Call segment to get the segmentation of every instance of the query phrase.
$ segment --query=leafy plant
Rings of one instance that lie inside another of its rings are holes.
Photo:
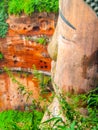
[[[32,118],[30,118],[30,122],[28,123],[26,119],[27,124],[26,122],[25,124],[25,118],[23,118],[23,120],[18,116],[15,115],[16,119],[17,118],[19,119],[17,121],[11,117],[10,113],[7,118],[7,116],[3,118],[0,114],[0,122],[0,128],[6,130],[8,129],[13,130],[34,130],[89,130],[97,130],[98,128],[98,97],[97,92],[98,94],[98,88],[97,88],[91,91],[86,94],[76,95],[67,94],[65,95],[61,92],[60,91],[58,95],[56,95],[59,101],[61,108],[61,114],[62,112],[65,118],[66,118],[66,122],[64,122],[62,118],[59,115],[51,118],[52,119],[47,120],[40,125],[40,122],[42,118],[43,113],[35,112],[35,109],[40,110],[42,111],[39,104],[34,100],[32,100],[32,104],[31,108],[32,112]],[[88,110],[88,114],[87,116],[83,116],[79,111],[76,110],[80,107],[86,107]],[[39,73],[35,66],[34,71],[35,77],[38,78],[40,84],[41,83],[43,85],[42,75],[39,75]],[[72,100],[73,101],[68,103],[66,100],[66,97],[70,97]],[[13,75],[7,70],[11,78],[17,82],[13,77]],[[5,119],[6,122],[2,123],[4,119]],[[55,85],[58,90],[59,92],[59,88]],[[76,103],[79,105],[74,105]],[[10,123],[9,120],[9,119],[11,119]],[[22,88],[23,90],[25,89],[23,88]],[[20,83],[19,85],[21,85]]]
[[[48,85],[51,81],[51,77],[50,76],[46,76],[42,73],[41,73],[37,70],[35,65],[33,65],[33,73],[35,78],[37,78],[39,85],[40,89],[40,93],[43,94],[43,93],[47,93],[51,90],[50,89]]]
[[[6,22],[7,17],[8,19],[7,10],[7,5],[6,7],[7,2],[3,1],[1,1],[0,4],[0,37],[3,38],[5,37],[8,30],[8,24]]]
[[[34,8],[37,3],[36,2],[38,1],[31,0],[27,0],[29,1],[25,1],[24,4],[24,10],[23,10],[25,14],[31,15],[34,11]]]
[[[74,95],[72,96],[71,94],[67,94],[65,95],[61,92],[59,92],[59,88],[57,86],[54,88],[58,89],[59,94],[57,95],[56,95],[59,101],[61,108],[61,113],[63,113],[63,115],[66,119],[66,122],[63,122],[63,120],[59,115],[50,119],[45,121],[42,125],[42,129],[40,130],[47,130],[48,127],[48,130],[85,130],[83,129],[88,130],[88,129],[91,130],[97,130],[98,128],[98,98],[97,91],[98,93],[98,88],[95,89],[86,94],[76,95],[75,94],[76,101],[78,104],[82,102],[83,101],[84,103],[83,104],[77,105],[79,106],[75,105],[74,107],[75,102],[74,101]],[[88,114],[87,116],[83,116],[79,111],[76,110],[82,107],[84,107],[84,105],[85,102],[86,106],[85,106],[88,110]],[[67,98],[69,95],[71,100],[72,98],[72,102],[68,103],[66,100],[66,96]],[[94,99],[93,97],[94,95]]]
[[[34,111],[33,111],[32,124],[32,130],[40,130],[39,127],[41,120],[43,116],[43,113],[42,112]]]
[[[21,14],[23,10],[24,0],[9,0],[8,5],[8,13],[11,14],[20,15]]]
[[[40,44],[45,45],[47,44],[47,42],[45,38],[43,37],[41,37],[35,40],[35,41]]]
[[[28,15],[30,15],[34,12],[58,12],[58,0],[50,0],[52,1],[48,0],[44,0],[46,1],[40,0],[10,0],[8,4],[8,13],[11,14],[19,15],[23,12]]]
[[[61,119],[63,118],[56,116],[58,117],[54,117],[42,123],[43,126],[40,127],[42,127],[41,130],[48,130],[46,129],[51,130],[75,130],[75,126],[76,124],[74,120],[72,123],[71,122],[69,126],[65,125],[67,124]]]
[[[3,54],[0,52],[0,60],[4,58]]]
[[[39,125],[41,120],[43,116],[43,113],[35,110],[32,111],[34,112],[30,112],[26,111],[24,112],[12,110],[10,110],[6,111],[0,112],[0,130],[38,130],[38,125]]]
[[[31,36],[28,37],[27,35],[26,40],[29,41],[33,41],[39,44],[43,45],[47,45],[49,42],[49,38],[45,36],[37,37],[31,37],[33,36],[29,37]]]
[[[6,67],[4,67],[5,72],[7,73],[12,80],[12,81],[18,85],[18,90],[20,91],[22,95],[26,95],[27,96],[26,99],[27,97],[27,101],[32,94],[32,92],[31,91],[27,91],[26,88],[26,86],[21,83],[16,79],[11,71]]]

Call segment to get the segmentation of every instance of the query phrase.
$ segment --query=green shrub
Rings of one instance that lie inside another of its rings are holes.
[[[8,24],[6,22],[7,16],[8,18],[7,11],[7,2],[2,2],[1,0],[0,5],[0,37],[3,38],[5,37],[8,30]]]
[[[0,112],[0,130],[38,130],[38,125],[39,125],[41,120],[43,116],[43,113],[35,110],[32,111],[34,112],[30,112],[26,111],[24,112],[13,110],[10,110],[6,111]]]
[[[4,57],[2,53],[0,51],[0,59],[1,61]]]
[[[0,0],[0,37],[4,38],[5,37],[8,30],[8,23],[7,25],[6,20],[8,16],[8,14],[12,14],[19,15],[22,13],[24,13],[28,15],[30,15],[34,12],[58,12],[58,0],[44,0],[46,1],[40,0],[8,0],[10,1],[6,0],[2,0],[1,2]]]
[[[30,15],[33,13],[36,5],[36,1],[32,0],[28,0],[28,2],[25,1],[23,7],[24,5],[24,9],[23,10],[25,14]]]
[[[75,95],[67,94],[69,95],[64,95],[61,93],[58,94],[57,97],[59,101],[61,108],[61,113],[63,113],[63,116],[66,118],[66,122],[64,122],[62,118],[61,119],[60,115],[52,117],[52,118],[47,120],[40,125],[42,128],[41,130],[47,130],[48,127],[48,130],[98,130],[98,93],[97,95],[98,91],[98,88],[93,90],[92,91],[87,93],[88,94]],[[86,116],[85,114],[85,116],[81,114],[78,110],[80,110],[78,109],[83,107],[85,110],[85,107],[88,111]],[[67,97],[69,96],[72,101],[73,102],[68,103],[66,100],[66,96]],[[76,104],[77,102],[78,106],[74,104]],[[86,105],[84,108],[84,104]],[[78,105],[81,104],[80,106]]]
[[[41,37],[35,40],[35,41],[40,44],[45,45],[47,44],[47,42],[45,38],[46,37]]]
[[[23,12],[28,15],[30,15],[34,12],[58,12],[58,0],[50,0],[52,1],[48,0],[43,0],[45,1],[41,0],[9,0],[8,7],[8,13],[11,14],[19,15],[20,14]]]
[[[35,65],[33,65],[33,71],[34,79],[35,77],[38,81],[40,89],[40,94],[50,93],[48,92],[53,91],[51,89],[53,88],[49,88],[49,84],[51,84],[51,77],[49,76],[44,75],[44,73],[41,73],[37,70]]]
[[[10,0],[8,3],[8,12],[9,14],[13,14],[18,15],[16,14],[21,14],[23,10],[24,0]]]

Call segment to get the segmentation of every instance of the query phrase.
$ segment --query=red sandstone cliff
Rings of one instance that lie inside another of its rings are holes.
[[[2,39],[0,39],[0,52],[4,55],[4,59],[0,60],[0,69],[2,69],[6,66],[10,69],[17,70],[30,71],[33,67],[34,64],[38,70],[40,70],[50,72],[51,66],[51,59],[48,54],[47,49],[47,45],[39,45],[41,44],[35,42],[34,39],[41,37],[44,37],[49,40],[51,37],[54,31],[55,26],[55,22],[56,16],[53,14],[42,13],[40,14],[34,14],[30,17],[24,15],[20,16],[9,16],[7,22],[9,25],[9,29],[6,38]],[[27,95],[23,96],[19,90],[19,86],[15,83],[12,82],[12,81],[7,74],[3,73],[1,74],[0,75],[0,110],[11,109],[24,109],[26,105],[28,105],[27,106],[31,104],[33,98],[37,100],[38,100],[40,93],[39,86],[38,88],[38,83],[34,80],[32,80],[34,76],[28,75],[30,76],[26,77],[22,75],[21,76],[14,74],[14,77],[22,84],[26,86],[26,90],[28,90],[32,92],[33,93],[30,98],[28,102],[26,102]]]

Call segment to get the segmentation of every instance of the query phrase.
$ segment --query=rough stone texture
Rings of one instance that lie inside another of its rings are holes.
[[[6,39],[0,39],[0,50],[3,54],[4,56],[4,60],[0,61],[0,68],[1,68],[5,66],[12,68],[11,67],[29,68],[31,69],[33,64],[40,70],[50,71],[51,65],[51,60],[47,52],[47,46],[44,46],[37,43],[33,40],[37,37],[46,37],[46,36],[50,39],[53,34],[55,28],[55,24],[57,19],[57,17],[55,14],[49,13],[51,14],[45,13],[35,13],[30,17],[25,15],[17,16],[11,15],[7,20],[8,25],[9,23],[9,30]]]
[[[43,71],[47,72],[47,74],[50,73],[51,65],[51,59],[47,51],[47,45],[45,46],[39,44],[32,40],[34,38],[43,36],[51,38],[55,28],[56,16],[53,14],[42,13],[36,14],[36,13],[29,17],[24,15],[20,16],[9,16],[9,18],[7,21],[7,22],[9,25],[9,30],[6,38],[4,39],[0,39],[0,53],[1,51],[4,56],[4,59],[0,60],[0,70],[4,68],[5,66],[9,68],[9,69],[13,69],[17,71],[21,71],[30,72],[33,68],[33,64],[35,65],[37,69]],[[7,74],[3,73],[4,74],[0,74],[0,112],[1,110],[10,109],[24,109],[25,105],[30,105],[32,102],[33,97],[34,99],[38,100],[39,96],[39,90],[40,92],[37,82],[36,84],[34,80],[31,79],[34,77],[30,76],[26,78],[25,76],[18,77],[18,75],[15,75],[15,78],[19,80],[18,81],[27,87],[33,94],[29,100],[30,101],[26,102],[26,97],[28,96],[23,96],[17,89],[19,86],[11,81]]]
[[[49,13],[51,14],[45,13],[33,13],[31,17],[25,15],[17,16],[11,15],[7,21],[7,22],[9,25],[10,29],[15,30],[13,31],[19,33],[17,34],[32,35],[38,35],[42,34],[49,35],[51,36],[53,33],[55,24],[57,20],[57,16],[55,14]]]
[[[32,79],[33,79],[33,76],[31,75],[27,76],[27,77],[23,74],[15,74],[14,72],[14,78],[23,85],[25,86],[25,88],[26,92],[31,92],[33,93],[27,101],[27,98],[28,94],[26,93],[26,95],[23,95],[19,88],[19,84],[18,86],[16,82],[15,84],[7,74],[3,73],[4,74],[0,74],[0,111],[4,110],[13,109],[23,110],[32,103],[33,98],[34,99],[38,100],[39,96],[39,90],[40,92],[37,81],[35,79],[35,83]]]
[[[48,103],[48,98],[52,96],[52,93],[50,92],[46,94],[41,94],[40,91],[41,91],[40,87],[38,83],[38,81],[32,74],[24,73],[26,72],[21,72],[15,73],[17,72],[12,73],[15,80],[17,80],[18,83],[17,83],[8,76],[8,74],[7,74],[3,72],[4,73],[0,73],[0,111],[11,109],[18,110],[31,110],[32,101],[35,100],[36,102],[36,103],[40,104],[42,108],[46,105],[48,105],[49,101]],[[42,96],[42,98],[46,99],[47,102],[45,102],[42,100],[40,100],[40,96]],[[48,85],[47,88],[49,87]],[[30,92],[30,96],[29,94]],[[39,109],[38,107],[37,109]],[[20,84],[22,85],[19,85]]]
[[[55,31],[53,35],[52,40],[49,44],[48,47],[48,52],[51,58],[55,61],[57,60],[58,46],[58,36],[57,38],[58,34],[58,26],[57,24]]]
[[[31,69],[33,68],[33,64],[35,64],[36,68],[40,70],[43,70],[50,71],[51,65],[51,60],[47,52],[47,46],[40,45],[34,42],[26,40],[26,39],[23,35],[22,37],[20,36],[15,35],[12,37],[7,37],[5,42],[4,44],[4,40],[1,44],[2,44],[1,50],[2,54],[3,52],[4,58],[1,62],[0,60],[0,68],[3,68],[5,66],[10,68],[13,67],[26,68],[26,69],[30,68]]]
[[[67,92],[72,94],[77,93],[77,94],[84,93],[88,92],[89,90],[94,89],[97,85],[98,87],[98,37],[97,39],[98,31],[98,18],[94,12],[88,5],[83,2],[83,0],[72,0],[60,0],[59,8],[61,9],[60,14],[58,19],[57,28],[53,38],[53,41],[49,44],[48,49],[50,55],[53,60],[51,65],[52,69],[51,68],[53,83],[54,89],[57,95],[60,95],[61,93],[66,94]],[[55,98],[48,108],[51,112],[50,114],[50,118],[52,117],[51,116],[55,117],[60,111],[62,112],[61,106],[57,98],[56,97],[56,101]],[[77,111],[79,111],[83,116],[87,116],[88,112],[86,109],[80,106],[80,108],[78,107]],[[49,119],[48,113],[46,113],[42,121]],[[69,98],[67,101],[70,105],[70,100],[72,103],[72,99]],[[53,57],[57,52],[57,60]],[[61,116],[63,120],[65,116],[63,113]],[[56,46],[58,46],[58,50],[54,48],[56,48]],[[66,123],[66,119],[64,120]],[[52,114],[55,113],[55,115]],[[52,49],[53,46],[53,51]],[[57,111],[54,110],[56,109]]]
[[[66,119],[65,119],[61,110],[61,106],[57,98],[55,97],[53,100],[53,101],[49,107],[48,108],[45,114],[44,115],[44,116],[41,122],[44,123],[42,122],[46,121],[54,117],[62,117],[62,119],[65,123],[66,121]],[[45,125],[53,126],[53,122],[54,124],[53,120],[52,122],[50,122],[47,124]],[[45,129],[44,128],[44,124],[42,124],[40,127],[41,130]],[[60,123],[59,122],[59,124],[60,124]],[[46,127],[45,126],[45,128],[46,128]]]
[[[80,93],[84,93],[91,89],[95,88],[98,84],[98,37],[97,39],[98,31],[98,18],[91,8],[85,4],[82,0],[78,0],[80,1],[78,3],[77,0],[73,0],[67,1],[69,0],[63,0],[65,1],[60,1],[60,9],[62,13],[68,22],[75,27],[75,29],[71,27],[66,23],[64,21],[61,16],[59,16],[58,23],[58,36],[57,34],[58,40],[58,52],[56,64],[55,73],[53,77],[56,84],[65,92]],[[54,69],[52,69],[52,70],[54,74]],[[51,49],[50,52],[51,54]]]

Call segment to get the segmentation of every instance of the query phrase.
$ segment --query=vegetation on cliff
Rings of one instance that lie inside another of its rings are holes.
[[[0,59],[1,61],[4,57],[2,53],[0,51]]]
[[[8,0],[10,1],[5,0],[1,0],[0,3],[0,37],[4,38],[6,35],[8,28],[8,24],[6,22],[7,17],[8,19],[8,15],[14,14],[15,15],[21,15],[23,13],[27,15],[32,15],[33,12],[51,12],[58,13],[58,2],[59,4],[58,0],[44,0],[46,1],[40,0],[27,0],[29,1],[25,0]]]
[[[18,15],[22,13],[24,13],[28,15],[30,15],[34,12],[58,12],[58,0],[50,0],[52,1],[48,0],[43,0],[45,1],[41,0],[27,0],[29,1],[23,0],[9,0],[8,7],[8,13],[10,14],[14,14]]]
[[[10,110],[8,111],[0,112],[0,130],[38,130],[38,125],[39,125],[43,115],[43,113],[35,110],[32,111],[34,112],[30,112],[26,111],[25,112]]]
[[[43,116],[43,111],[46,111],[46,107],[42,112],[40,105],[33,102],[32,101],[32,105],[33,109],[29,109],[33,112],[27,111],[23,112],[15,111],[9,111],[1,112],[0,115],[0,129],[3,130],[97,130],[98,128],[98,88],[96,89],[91,91],[86,94],[77,95],[73,95],[69,94],[63,95],[61,92],[59,95],[55,94],[57,97],[61,106],[60,113],[64,113],[63,114],[66,119],[65,123],[62,118],[58,115],[51,118],[40,125],[40,122]],[[0,37],[4,37],[7,31],[8,26],[5,21],[6,21],[8,14],[12,14],[19,15],[22,13],[24,13],[28,15],[30,15],[34,12],[44,12],[42,11],[49,12],[58,12],[58,1],[54,0],[50,1],[48,0],[44,1],[40,0],[9,0],[8,4],[7,2],[6,4],[4,0],[0,5],[1,9],[0,18],[1,22],[0,27]],[[45,78],[35,70],[35,78],[39,79],[39,84],[41,89],[41,93],[46,92],[45,87],[46,83],[47,85],[51,79]],[[25,87],[19,82],[11,75],[10,75],[13,81],[17,83],[18,84],[21,91],[24,93],[31,94],[26,92]],[[40,44],[44,44],[45,43],[45,39],[41,38],[36,41],[40,43]],[[84,111],[83,112],[83,114],[77,110],[81,109],[79,110],[87,110],[85,115],[82,115],[86,112]],[[67,102],[66,98],[70,98],[72,102]],[[0,59],[4,58],[2,53],[0,53],[0,54]],[[41,126],[42,124],[43,128],[43,129],[39,127],[39,125]],[[50,112],[48,109],[47,111]],[[39,107],[40,109],[37,108]],[[38,109],[37,111],[35,110]]]
[[[61,94],[59,97],[57,94],[57,97],[60,103],[61,109],[61,114],[62,112],[66,119],[66,122],[63,121],[62,117],[59,115],[49,119],[42,123],[41,124],[42,117],[43,119],[44,112],[47,109],[44,109],[44,111],[41,110],[40,111],[35,109],[35,104],[32,104],[32,112],[31,112],[27,110],[24,112],[17,111],[13,110],[5,111],[0,113],[0,129],[9,130],[97,130],[98,128],[98,94],[97,96],[98,89],[96,89],[86,94],[76,95],[69,95],[69,94],[65,96]],[[85,116],[84,116],[77,110],[80,108],[84,107],[84,106],[86,107],[88,112],[87,112]],[[66,101],[66,96],[69,96],[71,97],[72,101],[70,104]],[[49,109],[47,108],[48,113],[49,111]]]
[[[8,24],[6,22],[7,17],[8,19],[7,10],[7,3],[1,2],[0,3],[0,37],[4,38],[6,35],[8,28]]]

